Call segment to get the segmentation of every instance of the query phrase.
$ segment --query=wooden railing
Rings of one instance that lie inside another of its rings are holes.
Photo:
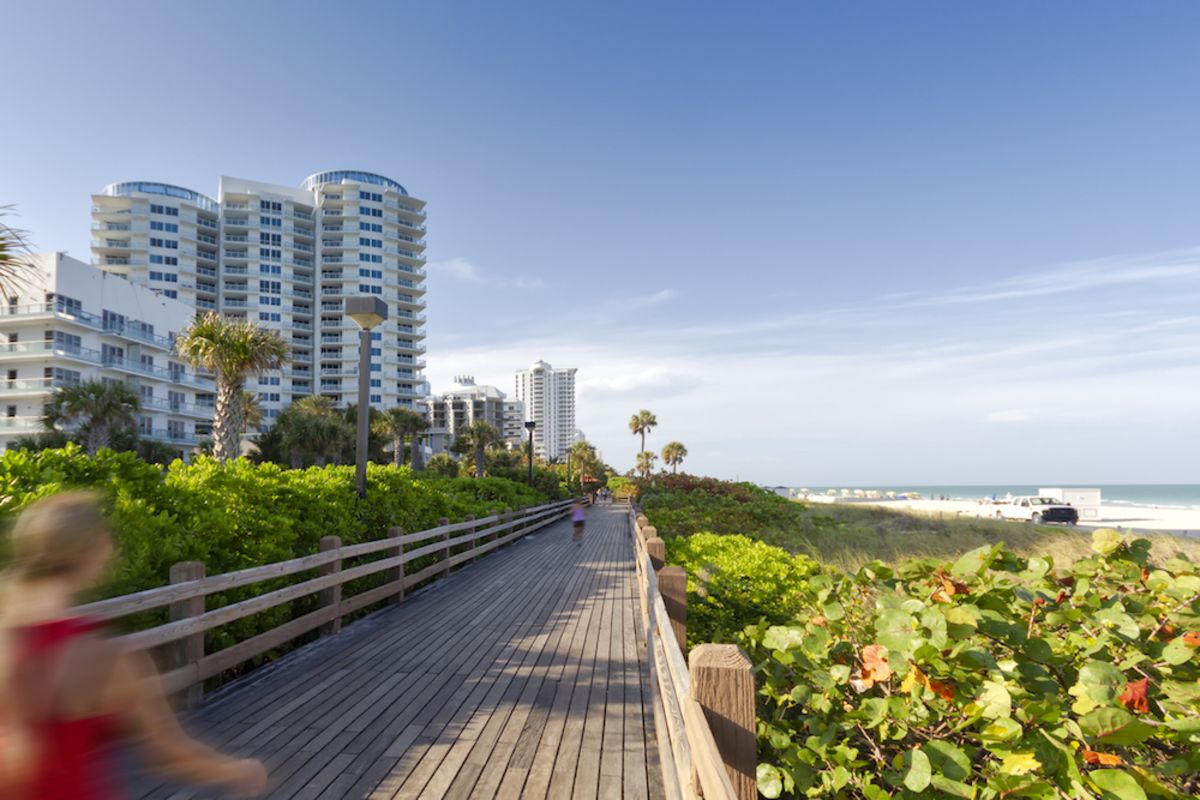
[[[122,636],[123,642],[136,649],[158,649],[165,657],[164,685],[169,693],[184,693],[184,706],[195,706],[202,698],[203,682],[318,628],[323,636],[339,632],[342,618],[381,601],[400,602],[406,591],[553,522],[570,511],[571,500],[450,524],[444,519],[434,528],[409,534],[392,527],[386,539],[345,546],[337,536],[324,537],[316,554],[220,575],[206,576],[201,562],[181,562],[170,569],[170,585],[92,603],[75,609],[80,615],[109,620],[168,606],[169,622]],[[312,594],[318,594],[317,609],[216,652],[205,654],[205,632]],[[209,611],[205,608],[208,595],[317,569],[317,576]],[[345,598],[342,592],[347,582],[384,572],[384,583]],[[412,574],[406,574],[405,565],[433,555],[434,562]],[[343,569],[345,560],[378,554],[384,557]]]
[[[701,798],[708,800],[752,800],[757,797],[756,776],[755,697],[752,664],[746,654],[734,645],[702,644],[688,653],[686,646],[687,574],[679,567],[664,567],[665,545],[646,518],[631,503],[630,518],[650,676],[652,706],[666,793],[668,799]]]

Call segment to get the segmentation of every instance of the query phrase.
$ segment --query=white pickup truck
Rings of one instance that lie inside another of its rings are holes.
[[[1035,524],[1056,522],[1073,525],[1077,524],[1079,517],[1077,509],[1055,498],[1038,496],[1017,496],[1007,503],[995,505],[995,516],[1001,519],[1025,521]]]

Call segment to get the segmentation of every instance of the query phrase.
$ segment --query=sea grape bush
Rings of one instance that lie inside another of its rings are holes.
[[[699,640],[738,642],[752,656],[759,690],[759,789],[766,797],[891,798],[1102,798],[1108,800],[1194,797],[1200,786],[1200,580],[1195,564],[1178,558],[1150,564],[1146,539],[1129,540],[1114,531],[1097,531],[1092,556],[1064,566],[1042,558],[1020,558],[999,545],[971,551],[950,564],[924,558],[890,566],[874,561],[853,574],[823,567],[743,537],[700,535],[673,544],[669,557],[689,569],[689,624]],[[770,584],[780,587],[772,603]]]
[[[176,460],[166,471],[129,453],[103,450],[93,457],[73,444],[61,449],[36,452],[10,450],[0,455],[0,524],[9,522],[18,511],[39,497],[76,487],[100,491],[119,546],[116,570],[98,595],[105,598],[166,584],[171,564],[187,560],[202,561],[211,575],[312,554],[323,536],[338,534],[346,545],[381,538],[395,525],[411,533],[436,526],[440,517],[460,521],[469,513],[481,518],[506,507],[515,509],[547,502],[545,495],[525,485],[498,478],[430,478],[388,465],[369,464],[367,500],[357,498],[352,465],[290,470],[271,463],[255,464],[243,458],[224,463],[200,456],[188,465]],[[209,651],[218,650],[311,611],[316,599],[309,597],[218,628],[209,634]],[[312,577],[302,574],[208,597],[209,610]],[[132,629],[162,621],[161,610],[124,621]],[[368,576],[347,587],[348,593],[380,582],[382,576]],[[424,565],[416,562],[409,569],[416,571]]]

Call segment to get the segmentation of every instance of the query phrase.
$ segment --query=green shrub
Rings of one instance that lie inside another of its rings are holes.
[[[739,535],[720,535],[703,532],[687,537],[675,537],[668,542],[667,560],[672,564],[682,566],[688,574],[688,632],[689,646],[707,642],[731,641],[751,621],[779,624],[790,622],[802,609],[807,578],[818,571],[818,565],[808,557],[792,555],[782,550]]]
[[[112,576],[97,593],[98,597],[122,595],[166,584],[171,565],[180,561],[203,561],[210,576],[316,553],[322,536],[338,535],[346,545],[382,538],[393,525],[411,533],[436,526],[440,517],[460,521],[469,513],[481,518],[506,507],[516,508],[544,503],[547,496],[533,488],[501,479],[428,478],[391,465],[369,464],[366,501],[357,498],[352,465],[290,470],[270,462],[257,464],[243,458],[225,463],[201,456],[188,465],[178,460],[165,470],[140,460],[134,453],[103,450],[93,457],[74,444],[61,449],[39,451],[8,451],[0,455],[0,523],[6,523],[34,499],[67,489],[88,488],[101,492],[119,550]],[[208,651],[218,650],[315,609],[315,598],[310,596],[209,632]],[[314,577],[308,572],[209,596],[207,605],[210,610]],[[164,609],[122,621],[125,628],[143,627],[165,620]],[[382,574],[356,580],[343,587],[347,596],[380,584]],[[424,565],[415,561],[409,568],[414,571]]]

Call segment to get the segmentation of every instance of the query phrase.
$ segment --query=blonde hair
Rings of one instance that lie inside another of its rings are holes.
[[[62,576],[76,571],[96,552],[96,548],[110,536],[110,530],[101,513],[101,498],[98,493],[87,491],[71,491],[37,500],[21,512],[11,531],[10,538],[11,572],[17,579],[37,579]]]

